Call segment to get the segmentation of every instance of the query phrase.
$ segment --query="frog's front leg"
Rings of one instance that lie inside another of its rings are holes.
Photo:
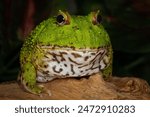
[[[21,85],[25,90],[30,92],[34,94],[40,94],[42,91],[42,87],[37,85],[36,82],[36,70],[34,66],[29,62],[26,63],[22,65],[24,66],[20,66],[23,68],[21,68],[21,72],[19,78],[18,79]]]
[[[112,76],[112,64],[111,64],[103,70],[102,71],[102,75],[106,81],[108,79]]]
[[[106,67],[102,70],[102,74],[105,80],[106,78],[106,80],[109,79],[112,75],[112,65],[113,57],[112,52],[112,48],[110,48],[112,47],[108,48],[108,54],[104,56],[103,61],[102,59],[103,63],[103,65],[104,63]]]

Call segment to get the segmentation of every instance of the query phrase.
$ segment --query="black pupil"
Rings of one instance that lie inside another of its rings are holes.
[[[65,20],[63,16],[62,15],[58,15],[56,20],[57,20],[58,23],[62,23],[66,21]]]
[[[98,15],[97,18],[97,22],[100,23],[102,22],[102,18],[101,15]]]

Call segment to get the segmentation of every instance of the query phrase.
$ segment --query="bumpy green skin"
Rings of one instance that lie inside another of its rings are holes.
[[[52,17],[44,21],[34,29],[30,35],[25,41],[21,50],[20,54],[21,74],[22,84],[27,86],[26,87],[31,90],[29,91],[36,94],[37,94],[41,93],[42,89],[36,85],[36,71],[35,64],[38,64],[40,59],[44,54],[40,48],[41,45],[47,45],[45,46],[51,45],[67,47],[78,49],[83,48],[89,48],[94,49],[100,47],[106,47],[110,50],[109,53],[110,59],[112,59],[112,50],[111,45],[108,34],[107,33],[104,29],[102,25],[103,24],[93,25],[92,21],[92,17],[93,19],[92,13],[87,16],[70,16],[69,22],[71,22],[69,24],[61,26],[56,23],[56,18]],[[108,77],[108,75],[110,75],[112,71],[111,64],[111,60],[110,63],[109,67],[103,70],[104,76]]]

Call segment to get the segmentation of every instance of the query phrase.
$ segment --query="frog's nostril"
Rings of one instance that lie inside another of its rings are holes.
[[[76,26],[71,27],[75,30],[78,30],[81,29],[77,26]]]

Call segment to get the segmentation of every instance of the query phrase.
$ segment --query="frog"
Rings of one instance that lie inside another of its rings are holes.
[[[85,16],[79,15],[70,15],[67,11],[63,11],[59,10],[57,15],[49,18],[43,21],[38,25],[31,32],[26,38],[20,51],[20,74],[18,78],[19,83],[23,89],[28,92],[39,95],[43,92],[43,87],[38,83],[45,83],[51,81],[55,79],[74,78],[80,78],[93,75],[99,73],[105,78],[109,78],[112,74],[112,57],[113,59],[112,50],[112,45],[108,34],[102,24],[102,14],[99,10],[92,12]]]

